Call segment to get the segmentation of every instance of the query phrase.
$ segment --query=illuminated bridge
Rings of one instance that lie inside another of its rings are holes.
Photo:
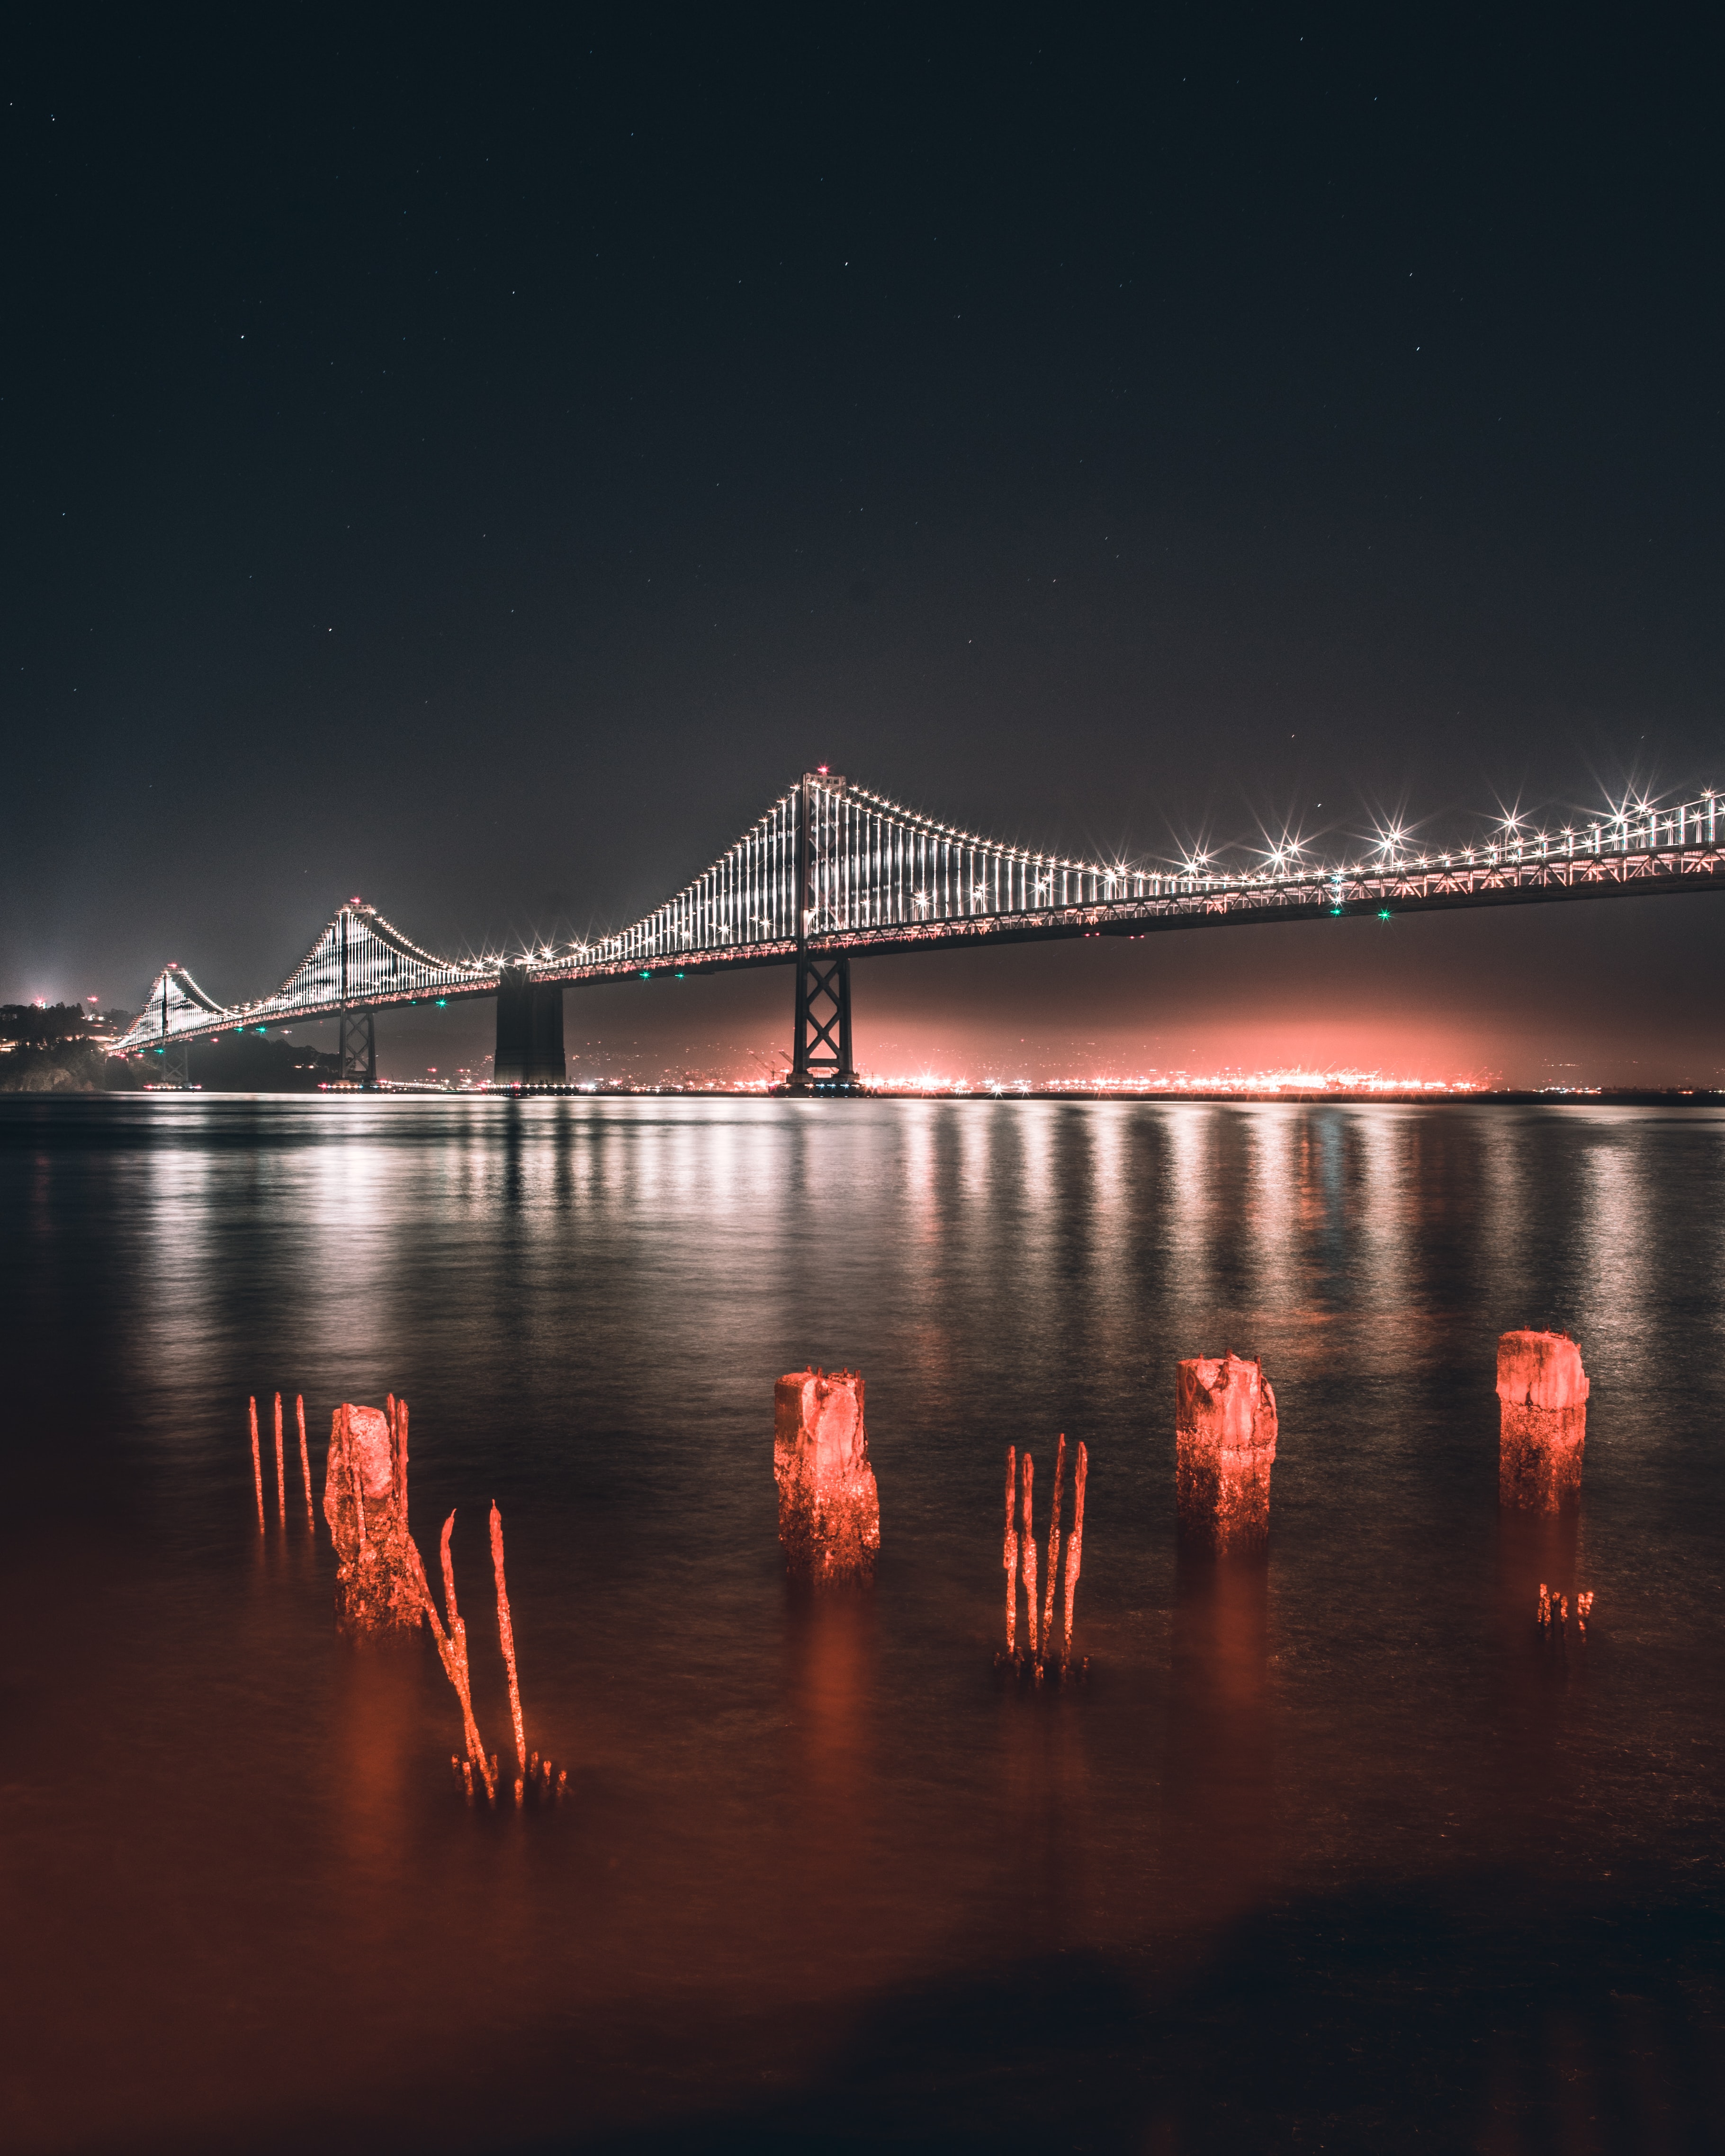
[[[1725,815],[1713,793],[1667,808],[1638,802],[1604,817],[1540,829],[1517,815],[1481,826],[1446,851],[1417,851],[1405,832],[1385,830],[1361,860],[1320,862],[1291,839],[1250,858],[1237,850],[1161,864],[1092,863],[1003,844],[912,811],[824,769],[804,775],[715,862],[675,896],[619,934],[580,942],[455,959],[426,952],[357,898],[342,906],[280,988],[257,1002],[224,1006],[206,993],[182,965],[167,966],[118,1049],[172,1053],[193,1040],[321,1019],[337,1020],[344,1080],[376,1083],[375,1012],[397,1007],[492,995],[498,1003],[495,1084],[563,1083],[562,997],[565,988],[630,977],[695,976],[742,967],[784,965],[796,969],[790,1089],[803,1091],[853,1086],[850,968],[851,955],[949,949],[1050,938],[1143,935],[1153,931],[1725,888]]]

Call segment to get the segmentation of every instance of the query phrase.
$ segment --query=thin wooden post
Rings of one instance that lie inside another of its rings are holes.
[[[1081,1568],[1083,1527],[1088,1452],[1082,1440],[1078,1444],[1076,1466],[1074,1524],[1067,1541],[1065,1558],[1063,1661],[1070,1659],[1073,1627],[1076,1593]]]
[[[1041,1636],[1051,1650],[1054,1635],[1054,1616],[1060,1543],[1060,1503],[1066,1440],[1062,1432],[1058,1440],[1055,1473],[1051,1502],[1051,1516],[1048,1544]]]
[[[416,1546],[409,1540],[407,1545],[427,1616],[443,1665],[460,1702],[470,1760],[478,1768],[490,1799],[495,1801],[495,1777],[483,1747],[472,1709],[465,1632],[456,1601],[450,1543],[454,1513],[453,1510],[444,1523],[441,1540],[441,1560],[449,1621],[447,1633],[439,1614]]]
[[[283,1416],[281,1395],[278,1391],[274,1396],[274,1428],[278,1491],[279,1522],[285,1527],[285,1513]]]
[[[295,1408],[308,1523],[315,1530],[315,1517],[303,1398],[303,1394],[296,1394]]]
[[[260,1534],[265,1531],[265,1524],[262,1487],[260,1452],[255,1397],[249,1396],[249,1430],[254,1476],[254,1486]]]
[[[507,1671],[511,1713],[521,1779],[526,1779],[526,1756],[511,1611],[506,1582],[503,1535],[500,1512],[494,1501],[490,1515],[490,1543],[496,1589],[499,1631]],[[516,1780],[517,1802],[521,1799],[522,1779]]]
[[[1028,1450],[1023,1458],[1021,1482],[1022,1561],[1026,1596],[1026,1625],[1029,1650],[1033,1661],[1038,1657],[1039,1644],[1037,1594],[1037,1561],[1034,1526],[1033,1492],[1034,1486],[1034,1459]]]
[[[1005,1486],[1005,1519],[1003,1561],[1006,1576],[1006,1653],[1009,1659],[1014,1655],[1018,1585],[1018,1542],[1015,1529],[1017,1496],[1016,1447],[1009,1446],[1006,1455]]]

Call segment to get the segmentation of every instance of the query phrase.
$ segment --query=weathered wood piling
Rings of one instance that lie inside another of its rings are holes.
[[[859,1372],[809,1369],[779,1377],[775,1388],[774,1473],[778,1490],[780,1537],[788,1573],[801,1584],[819,1585],[871,1578],[880,1546],[880,1513],[877,1487],[868,1454],[864,1413],[865,1381]]]
[[[1497,1389],[1500,1402],[1499,1495],[1502,1506],[1529,1512],[1554,1512],[1574,1504],[1580,1496],[1589,1383],[1577,1342],[1563,1332],[1524,1329],[1505,1332],[1498,1342]]]
[[[345,1403],[333,1412],[323,1507],[337,1557],[336,1604],[338,1625],[344,1632],[357,1636],[417,1627],[421,1617],[421,1577],[408,1530],[405,1406],[388,1415],[376,1409]]]
[[[1258,1359],[1247,1360],[1230,1353],[1221,1358],[1192,1358],[1178,1363],[1176,1398],[1177,1507],[1180,1538],[1189,1548],[1228,1555],[1260,1554],[1268,1543],[1271,1471],[1276,1452],[1277,1420],[1275,1394]]]

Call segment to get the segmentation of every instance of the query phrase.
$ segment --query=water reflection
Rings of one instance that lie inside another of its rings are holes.
[[[22,1672],[8,1708],[8,1931],[20,1943],[3,2001],[29,2103],[66,2144],[122,2146],[128,2122],[77,2067],[93,2026],[162,2140],[193,2116],[249,2123],[264,2059],[291,2060],[336,2104],[325,2028],[387,1996],[398,2071],[434,2126],[457,2057],[493,2068],[524,2029],[556,2043],[607,2012],[621,2034],[582,2084],[647,2115],[668,2015],[698,2034],[744,2012],[787,2031],[814,1999],[845,2005],[1066,1950],[1159,1967],[1232,1919],[1312,1895],[1497,1870],[1574,1884],[1615,1870],[1624,1845],[1709,1873],[1721,1842],[1716,1754],[1725,1510],[1709,1373],[1725,1353],[1725,1121],[1709,1114],[1045,1101],[797,1103],[594,1101],[0,1104],[0,1289],[14,1324],[1,1615]],[[331,1636],[328,1551],[254,1521],[244,1399],[305,1393],[316,1483],[335,1402],[410,1396],[421,1546],[451,1507],[475,1646],[476,1711],[494,1749],[508,1727],[495,1648],[481,1635],[486,1503],[505,1509],[530,1741],[571,1761],[573,1797],[552,1835],[468,1815],[447,1782],[459,1724],[435,1666],[347,1658]],[[883,1516],[883,1557],[873,1596],[799,1609],[780,1580],[770,1459],[773,1378],[809,1361],[862,1367]],[[1059,1430],[1091,1447],[1081,1640],[1096,1671],[1090,1695],[1018,1700],[995,1691],[1001,1455],[1030,1444],[1045,1473]],[[1281,1407],[1267,1569],[1174,1561],[1173,1363],[1228,1347],[1263,1353]],[[1551,1315],[1578,1332],[1594,1385],[1581,1514],[1550,1529],[1497,1516],[1496,1333]],[[1538,1581],[1599,1592],[1599,1652],[1562,1682],[1532,1630]],[[70,1936],[118,1972],[136,2018],[26,1980]],[[211,2045],[262,1944],[272,1973],[269,2025],[254,2043]],[[126,1763],[123,1819],[71,1765],[95,1747]],[[363,1918],[364,1969],[344,1966],[330,1943]]]
[[[1268,1572],[1263,1564],[1221,1560],[1182,1550],[1177,1562],[1168,1693],[1165,1832],[1170,1876],[1188,1881],[1206,1917],[1214,1920],[1253,1904],[1276,1871],[1281,1821],[1271,1760],[1270,1691],[1267,1671]]]

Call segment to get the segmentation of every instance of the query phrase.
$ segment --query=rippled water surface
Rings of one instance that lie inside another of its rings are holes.
[[[1513,2148],[1710,2146],[1717,2114],[1725,1398],[1725,1119],[1708,1111],[621,1099],[255,1101],[155,1098],[0,1103],[7,1469],[0,1681],[1,2121],[19,2149],[953,2145],[1149,2148],[1420,2145]],[[336,1401],[412,1401],[415,1530],[428,1553],[449,1510],[486,1740],[508,1749],[484,1519],[502,1507],[530,1742],[570,1763],[570,1801],[548,1815],[470,1814],[449,1780],[459,1718],[429,1643],[357,1655],[334,1635],[331,1553],[295,1496],[257,1532],[244,1403],[305,1394],[316,1483]],[[809,1362],[861,1368],[884,1524],[875,1589],[805,1607],[783,1584],[771,1466],[773,1379]],[[1002,1455],[1065,1432],[1090,1448],[1081,1642],[1095,1674],[1087,1695],[1014,1698],[996,1690]],[[1269,1564],[1216,1573],[1175,1558],[1173,1364],[1230,1348],[1262,1355],[1281,1409]],[[1546,1529],[1498,1516],[1495,1336],[1521,1323],[1574,1332],[1593,1380],[1581,1515]],[[1532,1619],[1538,1581],[1599,1598],[1586,1652],[1543,1650]]]

